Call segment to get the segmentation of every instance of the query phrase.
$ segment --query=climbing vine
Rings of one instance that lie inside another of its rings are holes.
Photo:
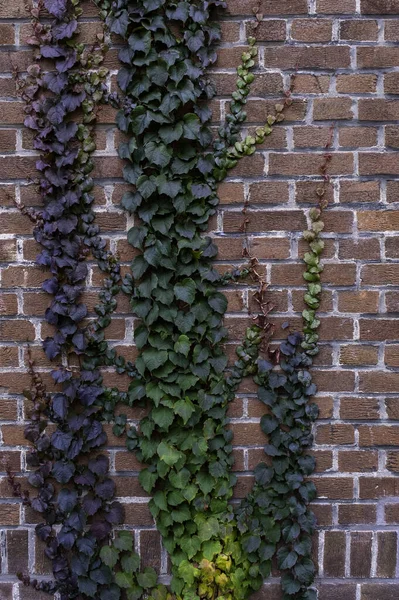
[[[307,288],[303,335],[291,331],[276,353],[268,350],[271,331],[266,287],[256,271],[256,257],[248,256],[248,268],[220,276],[213,264],[218,249],[205,231],[218,206],[217,187],[241,158],[251,156],[292,102],[289,93],[253,136],[241,134],[258,50],[252,37],[237,70],[237,83],[226,119],[213,138],[209,102],[215,93],[205,70],[215,62],[220,33],[214,11],[225,7],[223,0],[122,0],[97,2],[108,31],[123,37],[118,82],[124,99],[108,95],[105,84],[106,70],[101,67],[105,44],[89,50],[76,42],[80,0],[44,0],[44,6],[55,19],[49,26],[38,21],[40,8],[33,11],[35,33],[31,42],[38,46],[38,57],[54,59],[55,70],[44,74],[38,63],[32,67],[23,93],[28,106],[25,125],[35,131],[35,148],[42,153],[38,165],[44,210],[29,213],[36,223],[35,237],[44,248],[37,261],[53,273],[42,287],[54,297],[45,317],[56,333],[44,341],[46,356],[63,364],[51,372],[58,391],[49,395],[32,369],[34,411],[25,436],[35,445],[28,461],[33,470],[29,481],[38,488],[37,498],[24,497],[46,520],[36,528],[53,563],[54,582],[33,582],[37,588],[60,593],[61,599],[96,597],[102,600],[136,600],[144,594],[154,598],[244,599],[269,576],[275,555],[281,570],[284,599],[313,600],[314,566],[310,557],[314,517],[308,506],[316,490],[306,478],[314,471],[314,459],[306,453],[312,442],[311,430],[318,408],[310,399],[316,391],[308,369],[317,350],[322,240],[321,208],[310,210],[311,228],[304,234],[311,247],[305,256]],[[122,207],[139,221],[127,233],[128,242],[141,253],[132,260],[131,272],[121,279],[118,261],[107,250],[94,222],[91,171],[95,145],[92,132],[98,104],[106,100],[119,108],[115,123],[127,138],[119,147],[119,156],[126,161],[122,175],[131,188],[122,198]],[[170,590],[157,585],[153,569],[140,571],[130,532],[119,532],[112,541],[112,528],[123,523],[123,507],[114,500],[115,491],[106,456],[89,454],[106,444],[102,420],[113,422],[115,435],[126,435],[126,445],[145,466],[138,477],[144,490],[152,495],[149,506],[171,561],[172,575]],[[253,376],[266,412],[260,423],[266,439],[266,461],[255,468],[255,487],[238,508],[231,505],[234,485],[232,440],[227,411],[242,378]],[[233,367],[228,367],[224,346],[228,336],[223,322],[228,303],[220,288],[250,274],[258,284],[259,317],[247,331]],[[130,297],[131,309],[140,321],[133,335],[139,355],[133,366],[108,347],[104,337],[120,289]],[[94,323],[86,325],[87,309],[79,300],[87,273],[87,257],[90,251],[106,275]],[[127,394],[103,386],[100,367],[112,365],[132,378]],[[149,410],[136,429],[118,409],[121,402],[131,406],[146,404]],[[48,421],[57,425],[54,434],[45,433]]]

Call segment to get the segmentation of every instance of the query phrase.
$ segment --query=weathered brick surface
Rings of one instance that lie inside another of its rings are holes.
[[[220,271],[228,265],[243,264],[242,250],[249,246],[269,284],[269,300],[275,307],[276,338],[284,337],[279,325],[288,320],[293,328],[300,328],[303,303],[302,257],[306,247],[300,240],[310,207],[316,203],[321,180],[319,171],[332,130],[331,184],[327,188],[325,268],[322,276],[325,288],[321,311],[321,354],[315,359],[314,378],[319,387],[320,418],[315,428],[316,484],[319,496],[313,507],[319,522],[314,551],[318,569],[319,600],[396,600],[399,594],[397,544],[399,480],[399,328],[395,313],[399,312],[399,160],[399,97],[399,0],[230,0],[222,22],[223,43],[218,62],[210,73],[218,95],[210,104],[215,121],[219,121],[235,83],[235,70],[249,34],[256,36],[261,58],[247,108],[250,132],[263,121],[290,87],[294,101],[283,121],[252,157],[243,160],[220,187],[220,213],[210,222],[210,232],[219,246]],[[28,444],[22,434],[29,413],[20,393],[28,384],[26,342],[48,384],[50,365],[41,352],[40,343],[50,330],[42,318],[49,299],[39,288],[47,273],[32,264],[39,250],[32,238],[32,224],[15,209],[16,197],[29,207],[41,204],[30,178],[36,175],[31,133],[23,129],[23,104],[17,96],[12,70],[25,71],[33,55],[26,44],[30,31],[26,1],[0,2],[0,208],[3,223],[0,234],[0,389],[0,543],[1,547],[0,600],[44,600],[45,596],[17,583],[16,572],[22,570],[34,576],[49,573],[49,566],[31,528],[39,518],[13,498],[4,476],[7,467],[24,477]],[[105,106],[100,113],[97,140],[95,201],[98,222],[110,247],[118,251],[125,272],[136,253],[126,242],[127,221],[118,204],[127,186],[120,179],[122,166],[109,142],[116,110]],[[147,505],[148,499],[137,482],[141,466],[107,427],[118,492],[126,503],[126,526],[134,530],[144,563],[159,569],[167,563]],[[246,379],[230,409],[234,439],[235,470],[240,475],[235,494],[241,498],[252,486],[251,470],[263,458],[264,437],[258,426],[264,407],[256,399],[256,387]],[[239,341],[256,307],[251,291],[227,289],[228,313],[226,324],[235,343]],[[129,347],[132,322],[128,300],[122,296],[107,337],[125,357],[136,353]],[[86,21],[82,25],[80,40],[90,44],[100,30],[94,3],[84,1]],[[83,296],[92,314],[103,275],[93,263],[89,272],[93,288]],[[255,598],[280,600],[279,586],[272,579]],[[110,372],[105,375],[106,384],[127,387],[129,381]],[[118,67],[116,48],[112,48],[105,62],[113,69]],[[249,204],[246,214],[248,240],[243,233],[243,203]],[[226,347],[230,362],[234,357],[234,344]],[[144,415],[132,409],[128,418],[137,419]],[[254,28],[254,8],[261,20]],[[117,132],[113,138],[116,146],[121,137]]]

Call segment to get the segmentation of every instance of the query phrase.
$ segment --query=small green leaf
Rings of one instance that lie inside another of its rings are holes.
[[[194,281],[190,278],[186,278],[180,283],[174,286],[175,297],[179,300],[191,305],[194,301],[196,293],[196,286]]]
[[[145,589],[151,588],[155,586],[157,582],[157,575],[154,569],[150,567],[146,567],[142,573],[137,573],[137,580],[139,585]]]
[[[111,568],[112,568],[117,564],[119,557],[119,551],[117,548],[108,546],[104,546],[101,548],[100,555],[101,559],[104,564]]]

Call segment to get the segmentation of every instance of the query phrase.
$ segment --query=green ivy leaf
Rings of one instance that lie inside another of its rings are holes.
[[[180,353],[187,357],[190,351],[191,345],[190,339],[185,335],[180,335],[177,341],[174,345],[174,348],[175,352]]]
[[[104,546],[101,548],[100,555],[101,559],[104,564],[111,568],[112,568],[117,564],[119,557],[119,551],[117,548],[108,546]]]
[[[179,540],[180,546],[185,553],[191,560],[199,550],[201,546],[200,539],[196,536],[191,536],[189,537],[184,537]]]
[[[188,304],[192,304],[194,302],[196,293],[196,286],[194,281],[190,278],[186,278],[180,283],[175,285],[174,288],[175,296],[177,300],[180,300]]]
[[[118,572],[114,574],[115,580],[115,581],[118,586],[123,589],[128,589],[132,587],[133,585],[133,580],[131,575],[127,573],[123,572]]]
[[[189,398],[185,398],[187,399],[182,399],[176,402],[174,406],[174,412],[180,416],[185,424],[188,422],[191,417],[195,412],[195,407]]]
[[[149,142],[145,145],[145,155],[150,162],[155,165],[163,168],[168,165],[172,157],[172,149],[167,147],[166,145],[157,141]]]
[[[146,567],[142,573],[137,573],[137,580],[140,586],[146,589],[152,588],[156,585],[157,581],[157,575],[154,569],[150,567]]]
[[[136,553],[130,553],[132,554],[122,556],[121,560],[121,564],[123,571],[130,574],[134,573],[139,569],[140,565],[140,558],[138,554]]]
[[[161,460],[167,464],[167,465],[172,466],[178,462],[185,455],[172,446],[165,443],[166,442],[161,442],[158,446],[157,453]]]

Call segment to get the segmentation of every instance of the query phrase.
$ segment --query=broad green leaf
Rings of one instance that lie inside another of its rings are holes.
[[[111,568],[112,568],[117,564],[119,556],[119,552],[117,548],[108,546],[104,546],[101,548],[100,555],[101,559],[104,564]]]
[[[121,560],[121,564],[123,571],[124,571],[131,574],[135,572],[139,569],[140,565],[140,558],[138,554],[136,553],[132,553],[127,555],[122,556]]]
[[[185,425],[191,417],[195,411],[195,407],[189,398],[185,398],[187,399],[182,399],[177,401],[174,406],[174,412],[180,416]]]
[[[120,551],[132,551],[133,549],[133,538],[131,533],[129,532],[122,531],[121,533],[120,531],[114,541],[114,546]]]
[[[160,167],[166,167],[169,163],[172,157],[172,148],[168,147],[164,144],[156,141],[151,141],[153,142],[148,142],[145,146],[145,154],[148,160],[153,164]]]
[[[178,339],[174,345],[174,348],[175,352],[180,353],[187,357],[190,351],[191,345],[190,339],[185,335],[180,335]]]
[[[157,453],[161,460],[167,464],[167,465],[172,466],[180,460],[184,455],[174,447],[165,443],[166,442],[161,442],[157,449]]]
[[[211,540],[204,542],[202,548],[203,554],[205,559],[212,561],[215,555],[219,554],[221,552],[222,548],[221,543],[218,541]]]
[[[143,572],[137,574],[137,578],[138,584],[144,588],[144,589],[148,589],[155,586],[157,582],[157,575],[154,569],[150,567],[146,567]]]
[[[115,573],[115,581],[118,586],[123,589],[127,589],[133,586],[133,580],[131,575],[122,571],[120,572]]]
[[[192,304],[194,301],[196,293],[196,286],[194,281],[189,278],[185,278],[181,283],[174,286],[174,290],[176,298],[188,304]]]
[[[182,549],[187,555],[189,559],[193,558],[199,550],[201,546],[201,542],[198,536],[194,536],[184,537],[179,540],[179,544]]]

